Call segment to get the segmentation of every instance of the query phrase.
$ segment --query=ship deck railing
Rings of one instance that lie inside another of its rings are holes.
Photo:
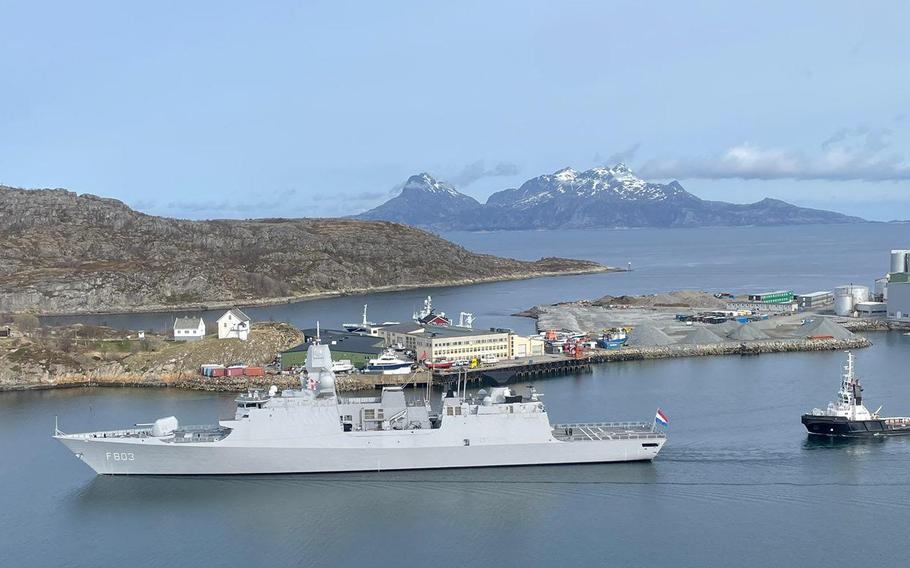
[[[69,434],[64,434],[68,437],[72,438],[85,439],[108,438],[136,438],[149,437],[151,434],[151,428],[132,428],[126,429],[103,431]]]
[[[221,440],[230,432],[229,428],[213,425],[192,425],[188,426],[182,426],[173,432],[174,436],[169,435],[161,437],[162,441],[179,443],[192,442],[209,442]],[[153,438],[150,427],[133,428],[71,434],[64,434],[70,438],[80,439],[133,438]]]
[[[664,433],[657,430],[650,424],[635,422],[600,422],[596,423],[553,424],[552,434],[555,439],[562,441],[599,441],[619,439],[662,439],[666,437]]]

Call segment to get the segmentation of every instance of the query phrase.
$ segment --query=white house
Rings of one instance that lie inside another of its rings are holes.
[[[206,331],[205,324],[201,317],[176,317],[173,329],[174,340],[179,341],[190,341],[203,339]]]
[[[237,308],[232,308],[226,312],[217,320],[218,336],[219,339],[236,338],[243,340],[247,340],[251,325],[251,319],[247,315]]]

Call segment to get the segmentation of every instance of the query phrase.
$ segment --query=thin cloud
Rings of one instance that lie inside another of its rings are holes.
[[[650,178],[748,179],[761,180],[787,179],[802,180],[851,181],[857,180],[878,182],[910,180],[910,162],[905,156],[889,151],[891,129],[841,128],[822,142],[818,152],[809,153],[783,148],[771,148],[745,143],[730,147],[717,156],[695,159],[651,160],[640,168],[641,175]]]
[[[612,166],[621,163],[629,163],[634,159],[641,145],[641,141],[636,143],[625,149],[610,155],[604,163],[607,166]]]
[[[516,164],[508,162],[499,162],[494,167],[487,169],[484,160],[480,160],[467,165],[457,174],[450,179],[451,183],[458,187],[465,187],[481,179],[489,177],[500,177],[516,175],[520,173],[520,169]]]

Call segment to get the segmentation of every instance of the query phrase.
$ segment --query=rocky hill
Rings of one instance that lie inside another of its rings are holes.
[[[619,164],[611,168],[596,168],[582,172],[567,168],[528,180],[518,188],[493,193],[484,205],[468,205],[473,199],[457,192],[454,187],[438,182],[426,174],[421,175],[428,183],[412,186],[407,199],[396,198],[358,217],[372,219],[386,219],[439,230],[496,230],[637,227],[675,227],[777,225],[863,222],[859,218],[828,211],[798,207],[780,200],[766,199],[749,205],[703,200],[688,192],[676,181],[666,184],[650,183],[638,177],[625,165]],[[443,198],[427,188],[444,185],[448,190]],[[456,203],[462,208],[453,208]]]
[[[474,253],[421,230],[389,222],[340,219],[278,219],[189,221],[150,216],[133,210],[117,200],[77,194],[64,190],[25,190],[0,186],[0,312],[71,313],[132,311],[246,305],[284,301],[322,295],[438,285],[453,285],[558,274],[603,271],[607,268],[593,262],[558,259],[525,262]]]

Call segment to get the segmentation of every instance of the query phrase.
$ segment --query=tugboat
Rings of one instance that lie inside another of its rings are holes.
[[[801,420],[810,435],[833,437],[858,438],[903,435],[910,435],[910,417],[882,417],[878,414],[882,407],[871,413],[863,403],[862,393],[863,389],[854,373],[854,354],[847,351],[847,363],[843,368],[842,382],[837,401],[829,403],[827,409],[814,409],[809,413],[802,415]]]

